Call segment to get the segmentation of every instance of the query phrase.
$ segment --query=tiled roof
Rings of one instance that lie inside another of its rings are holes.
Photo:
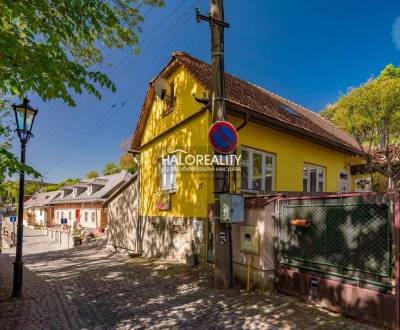
[[[52,191],[54,192],[50,192],[38,193],[36,194],[26,201],[24,203],[24,208],[28,208],[41,207],[47,205],[60,194],[60,191]]]
[[[73,197],[73,193],[71,192],[67,195],[63,197],[59,196],[53,200],[51,204],[71,203],[80,202],[102,202],[106,201],[113,192],[120,186],[130,179],[133,175],[125,171],[116,174],[105,176],[98,177],[92,180],[84,180],[85,185],[81,185],[77,184],[81,187],[87,187],[93,182],[102,182],[103,186],[98,190],[89,195],[86,189],[82,191],[75,197]]]
[[[345,149],[350,152],[361,153],[359,148],[357,142],[344,132],[331,123],[314,112],[262,88],[229,74],[225,74],[225,81],[227,108],[239,108],[250,115],[257,114],[261,116],[265,122],[289,131],[292,130],[298,134],[305,135],[315,141]],[[186,53],[178,52],[174,52],[170,62],[159,75],[165,75],[172,70],[178,65],[183,65],[189,72],[207,91],[211,92],[212,88],[211,69],[210,65],[191,56]],[[152,98],[153,92],[151,86],[151,82],[147,93],[146,100],[141,113],[132,142],[132,148],[136,149],[140,147],[140,141],[144,128],[144,124],[147,119],[149,104],[148,98]]]

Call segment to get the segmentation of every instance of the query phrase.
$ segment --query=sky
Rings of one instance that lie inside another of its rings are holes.
[[[315,111],[319,111],[345,93],[349,88],[358,86],[371,77],[376,76],[388,63],[400,66],[400,1],[352,0],[340,1],[296,0],[224,0],[225,20],[231,24],[225,32],[225,70]],[[33,106],[40,109],[33,129],[34,136],[29,142],[27,148],[27,163],[43,174],[45,182],[58,182],[70,177],[83,177],[92,169],[101,173],[105,163],[112,160],[117,162],[122,153],[121,143],[133,134],[149,82],[168,62],[173,51],[185,51],[205,61],[210,63],[210,30],[207,23],[195,23],[195,7],[207,16],[209,10],[209,0],[166,0],[166,7],[150,9],[144,6],[142,11],[145,16],[140,42],[141,55],[133,55],[129,49],[103,51],[110,66],[105,65],[100,68],[110,76],[117,86],[116,93],[101,89],[103,97],[99,100],[87,94],[76,95],[77,106],[73,108],[58,100],[44,102],[34,95],[28,95]],[[19,153],[19,147],[16,143],[14,152]]]

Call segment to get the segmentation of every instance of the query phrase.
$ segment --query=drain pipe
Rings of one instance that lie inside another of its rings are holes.
[[[249,115],[247,112],[245,115],[244,122],[236,128],[237,133],[238,132],[244,127],[247,125],[249,119]],[[236,185],[237,178],[236,171],[233,171],[233,192],[236,193],[237,191],[237,183]],[[234,153],[236,156],[237,149],[236,150],[235,148]],[[237,165],[236,163],[235,165]]]

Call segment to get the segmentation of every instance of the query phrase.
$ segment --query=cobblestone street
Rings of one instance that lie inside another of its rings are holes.
[[[59,250],[59,246],[33,230],[25,229],[25,244],[24,297],[20,300],[9,299],[11,290],[13,250],[5,250],[0,256],[0,329],[115,329],[167,328],[200,329],[229,328],[242,329],[373,329],[364,325],[318,309],[308,307],[289,297],[257,293],[248,294],[239,290],[214,290],[211,269],[197,267],[191,270],[187,266],[147,260],[142,258],[133,258],[104,251],[104,241],[100,240],[87,245],[67,250]]]

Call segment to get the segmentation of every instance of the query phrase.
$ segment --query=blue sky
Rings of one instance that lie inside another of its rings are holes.
[[[265,0],[261,1],[225,0],[225,18],[232,26],[225,32],[225,66],[227,71],[281,95],[315,111],[319,111],[327,104],[333,102],[350,87],[359,85],[371,76],[377,75],[388,62],[400,66],[400,18],[396,24],[396,19],[400,14],[400,1],[352,0],[343,1],[297,0]],[[196,6],[206,15],[209,11],[209,0],[166,0],[166,8],[150,10],[143,8],[147,14],[141,37],[142,52],[139,56],[131,55],[128,50],[105,50],[107,61],[113,65],[103,70],[110,74],[118,89],[116,93],[104,90],[102,101],[88,95],[77,95],[77,107],[71,108],[59,101],[44,102],[30,94],[32,105],[40,109],[34,129],[34,136],[28,144],[27,162],[43,174],[47,182],[56,182],[69,177],[82,177],[91,169],[101,172],[105,163],[111,160],[117,161],[122,153],[121,142],[132,135],[141,108],[148,82],[168,61],[172,51],[182,50],[208,62],[210,57],[210,32],[207,23],[196,24],[194,10]],[[393,37],[393,25],[397,28]]]

